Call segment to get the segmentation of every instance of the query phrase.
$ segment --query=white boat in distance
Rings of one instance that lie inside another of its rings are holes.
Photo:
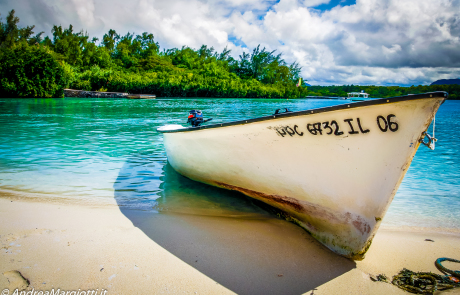
[[[364,92],[363,90],[360,92],[351,92],[346,95],[348,95],[347,98],[348,99],[355,101],[360,101],[364,100],[369,99],[369,94]]]
[[[289,112],[258,118],[212,125],[186,128],[179,125],[168,125],[156,129],[164,134],[164,143],[169,163],[179,173],[193,180],[223,188],[237,191],[266,203],[283,211],[287,219],[298,224],[324,245],[336,253],[355,260],[363,259],[382,220],[425,134],[439,107],[447,97],[446,91],[364,101],[296,112]]]

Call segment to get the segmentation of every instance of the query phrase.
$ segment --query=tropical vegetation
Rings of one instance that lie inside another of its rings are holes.
[[[98,44],[98,38],[91,38],[84,32],[75,32],[71,24],[67,29],[55,25],[52,29],[52,35],[42,38],[43,32],[33,35],[34,26],[18,28],[18,20],[13,9],[8,15],[5,23],[0,22],[0,97],[44,97],[63,96],[62,89],[67,88],[90,90],[115,91],[134,93],[151,93],[161,96],[202,97],[271,97],[305,97],[307,93],[306,87],[296,87],[301,69],[297,63],[289,64],[284,61],[282,55],[258,46],[250,53],[244,53],[237,59],[233,58],[227,48],[218,53],[213,47],[203,45],[197,50],[187,47],[160,50],[160,45],[155,40],[153,35],[145,32],[140,35],[129,33],[121,35],[114,30],[109,30]]]
[[[282,54],[258,46],[249,53],[244,53],[235,59],[227,48],[220,52],[204,44],[198,49],[187,47],[160,50],[160,46],[152,34],[145,32],[140,35],[129,33],[122,35],[111,29],[101,39],[93,38],[83,31],[75,32],[72,25],[67,28],[54,25],[50,36],[41,37],[45,32],[33,33],[34,26],[18,27],[19,19],[13,10],[8,13],[5,23],[0,18],[0,97],[62,97],[64,88],[98,91],[109,91],[150,94],[173,97],[219,97],[242,98],[296,98],[310,96],[346,96],[346,92],[363,90],[375,97],[383,97],[437,90],[448,90],[452,98],[459,97],[459,85],[442,85],[410,87],[358,86],[308,86],[304,83],[299,83],[301,68],[297,62],[289,64],[283,59]]]

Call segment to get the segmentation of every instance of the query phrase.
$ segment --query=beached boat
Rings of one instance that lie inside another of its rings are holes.
[[[187,128],[179,125],[167,125],[157,129],[164,134],[164,143],[169,163],[179,173],[193,180],[242,193],[271,205],[281,210],[287,218],[305,229],[320,242],[336,253],[357,260],[362,260],[403,178],[439,107],[448,96],[445,92],[430,93],[364,101],[296,112],[286,112],[258,118],[226,123]]]

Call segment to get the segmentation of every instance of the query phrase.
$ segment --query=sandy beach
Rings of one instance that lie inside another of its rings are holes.
[[[145,211],[120,210],[116,205],[92,205],[52,200],[45,201],[32,198],[20,198],[3,194],[0,200],[0,275],[0,288],[9,290],[1,295],[13,294],[16,288],[27,290],[42,291],[60,290],[81,292],[91,290],[107,294],[315,294],[404,294],[405,292],[389,284],[371,281],[369,277],[382,273],[391,277],[404,268],[416,271],[430,271],[439,273],[433,264],[438,257],[460,258],[460,233],[452,230],[401,228],[380,228],[364,261],[355,262],[336,255],[317,242],[298,226],[279,219],[217,217],[182,214],[156,214]],[[456,290],[448,294],[459,294],[460,290]]]

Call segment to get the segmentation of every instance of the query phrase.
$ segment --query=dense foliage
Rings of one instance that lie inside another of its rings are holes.
[[[66,80],[64,76],[64,71],[62,67],[49,50],[38,44],[42,33],[32,36],[33,27],[28,27],[20,29],[16,26],[20,19],[14,16],[14,10],[9,13],[5,24],[0,22],[0,97],[56,97],[63,96],[63,89],[66,85]]]
[[[20,44],[12,48],[3,48],[0,51],[0,97],[62,97],[64,94],[63,90],[66,84],[63,68],[53,57],[48,50],[40,46],[29,46]]]
[[[52,36],[42,38],[43,31],[33,36],[34,27],[18,28],[18,20],[13,9],[8,15],[4,24],[0,19],[0,97],[55,97],[63,95],[63,88],[70,88],[86,90],[115,91],[134,93],[155,94],[159,96],[208,97],[292,98],[310,96],[346,96],[347,92],[364,90],[374,97],[384,97],[438,90],[448,91],[452,98],[459,98],[459,85],[403,87],[351,86],[315,86],[295,85],[299,81],[301,68],[297,63],[287,64],[281,55],[258,46],[249,53],[244,53],[237,59],[233,58],[227,48],[220,52],[215,51],[213,47],[203,45],[197,50],[187,47],[169,49],[161,51],[153,35],[145,32],[140,35],[129,33],[123,36],[118,34],[115,30],[109,30],[100,41],[96,38],[91,38],[83,32],[74,32],[71,24],[67,29],[55,25],[52,29]]]
[[[146,33],[139,35],[128,33],[123,36],[112,30],[105,34],[98,45],[98,38],[91,38],[82,32],[74,32],[71,25],[67,28],[53,25],[52,36],[41,38],[43,32],[33,36],[33,27],[17,28],[18,19],[12,10],[9,14],[5,23],[0,23],[0,50],[4,60],[1,74],[2,80],[9,90],[0,95],[19,97],[60,95],[56,90],[57,84],[59,89],[66,87],[87,90],[120,91],[134,93],[151,93],[161,96],[206,97],[305,97],[308,90],[304,87],[295,87],[299,79],[300,69],[297,63],[287,64],[280,54],[258,47],[253,50],[251,54],[245,53],[237,60],[232,57],[228,49],[218,52],[204,45],[197,50],[184,46],[180,49],[176,48],[160,51],[160,47],[152,34]],[[22,64],[25,68],[23,72],[28,72],[27,68],[34,69],[29,76],[17,70]],[[54,80],[43,83],[44,79],[54,77]],[[40,58],[30,58],[34,51]],[[14,61],[15,54],[20,60]],[[43,84],[51,89],[43,88]]]

